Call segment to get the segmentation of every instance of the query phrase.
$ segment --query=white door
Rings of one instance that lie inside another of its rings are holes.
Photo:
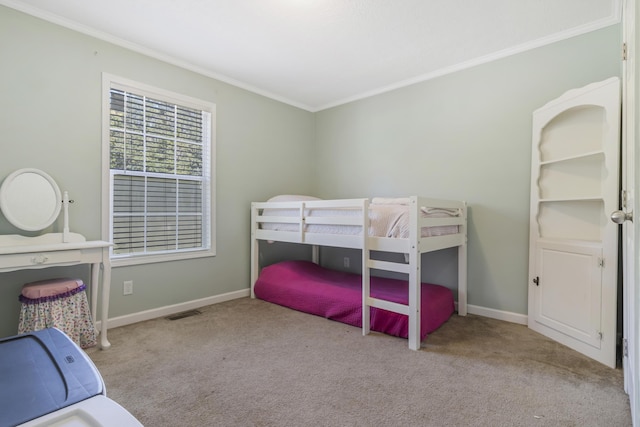
[[[632,221],[626,220],[622,224],[623,276],[623,364],[625,390],[629,395],[632,417],[634,425],[640,425],[640,415],[639,378],[638,341],[640,308],[637,301],[638,296],[638,268],[636,264],[636,235],[640,227],[634,226]],[[622,212],[632,218],[633,214],[638,212],[637,196],[635,183],[639,179],[635,172],[638,168],[636,154],[634,147],[635,141],[638,136],[635,131],[637,109],[636,104],[636,80],[638,76],[636,69],[636,40],[635,23],[636,17],[635,0],[625,0],[623,7],[623,38],[627,48],[627,59],[623,63],[623,89],[622,164],[622,185],[623,189],[622,206]]]
[[[619,209],[620,97],[620,79],[616,77],[578,89],[572,90],[535,111],[533,115],[529,286],[529,327],[595,359],[615,368],[617,336],[616,325],[617,316],[618,226],[610,220],[611,213]]]

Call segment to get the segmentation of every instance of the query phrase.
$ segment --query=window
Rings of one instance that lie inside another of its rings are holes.
[[[105,75],[106,105],[103,152],[108,151],[108,192],[109,196],[108,235],[113,245],[111,255],[112,261],[127,264],[214,255],[213,185],[212,180],[213,129],[215,106],[205,102]]]

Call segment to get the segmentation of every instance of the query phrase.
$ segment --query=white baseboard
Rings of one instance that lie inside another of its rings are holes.
[[[113,328],[171,315],[185,311],[191,310],[206,306],[231,300],[246,297],[250,295],[250,289],[244,289],[242,290],[186,302],[162,307],[126,315],[108,319],[108,328]],[[100,331],[100,322],[97,322],[97,327]]]
[[[250,289],[242,290],[172,305],[108,319],[108,328],[113,328],[171,315],[185,311],[196,309],[202,307],[235,299],[246,297],[250,296]],[[467,305],[467,313],[519,324],[527,325],[527,315],[504,311],[473,305]],[[98,321],[96,327],[100,329],[100,321]]]
[[[495,319],[524,325],[528,324],[528,315],[499,310],[468,304],[467,307],[467,313],[481,316]],[[457,302],[456,305],[457,308]]]

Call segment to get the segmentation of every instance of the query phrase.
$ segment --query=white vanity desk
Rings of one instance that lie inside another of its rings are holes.
[[[0,209],[6,220],[18,229],[31,232],[43,230],[53,225],[63,209],[63,233],[48,233],[32,237],[15,234],[0,235],[0,273],[28,269],[36,269],[84,264],[91,264],[91,282],[89,286],[91,298],[91,311],[95,325],[98,302],[98,289],[101,284],[100,348],[105,349],[110,347],[107,337],[107,328],[111,273],[110,254],[111,243],[106,241],[89,241],[81,234],[69,232],[68,216],[68,207],[70,203],[67,192],[62,193],[53,178],[41,170],[30,168],[15,171],[5,178],[0,189]]]
[[[37,269],[50,267],[91,264],[91,281],[90,285],[91,309],[95,324],[98,303],[99,287],[101,285],[100,307],[101,311],[100,324],[100,348],[105,349],[110,347],[107,337],[107,327],[111,272],[109,256],[109,249],[111,243],[104,241],[87,241],[82,235],[74,233],[68,233],[68,242],[63,242],[63,233],[50,233],[35,237],[27,237],[19,235],[0,235],[0,273],[26,269]]]

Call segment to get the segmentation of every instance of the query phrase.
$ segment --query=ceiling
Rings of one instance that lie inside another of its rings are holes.
[[[310,111],[317,111],[438,76],[620,22],[620,0],[255,0],[55,0],[0,0],[1,4],[160,59]]]

